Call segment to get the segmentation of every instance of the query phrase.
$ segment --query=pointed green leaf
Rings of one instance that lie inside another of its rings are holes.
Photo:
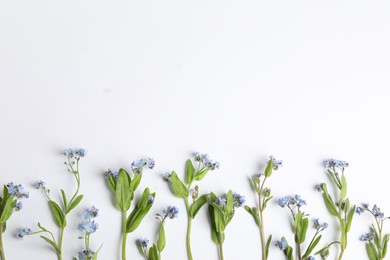
[[[166,243],[165,234],[164,226],[162,223],[160,230],[158,239],[157,244],[157,248],[159,252],[162,252],[165,247]]]
[[[345,174],[342,174],[341,179],[341,187],[340,196],[340,200],[344,200],[346,196],[347,192],[347,184],[346,179],[344,175]]]
[[[119,171],[116,187],[116,207],[122,211],[126,211],[130,208],[131,200],[132,193],[130,189],[130,178],[128,174],[125,170],[121,169]]]
[[[264,175],[265,173],[265,177],[270,177],[272,175],[273,165],[273,160],[269,160],[266,167],[265,171]]]
[[[191,160],[189,158],[186,163],[185,172],[185,179],[187,184],[193,183],[192,182],[194,178],[195,169]]]
[[[130,190],[132,191],[133,195],[134,193],[138,187],[140,183],[142,178],[142,174],[134,174],[133,178],[130,183]],[[133,199],[133,198],[134,197],[130,198]]]
[[[388,243],[390,239],[390,234],[386,234],[384,237],[383,246],[382,252],[382,256],[384,259],[387,253]]]
[[[349,212],[347,216],[346,223],[346,232],[349,232],[352,224],[353,218],[354,214],[355,216],[356,206],[353,206],[353,207]]]
[[[1,214],[0,219],[0,223],[4,223],[9,219],[12,214],[14,205],[16,202],[17,201],[13,199],[13,197],[8,196],[5,202],[5,205]]]
[[[302,257],[304,259],[306,259],[311,253],[317,245],[321,239],[322,236],[321,235],[319,236],[314,240],[312,244],[311,243]]]
[[[200,196],[191,206],[190,211],[190,215],[192,218],[196,218],[195,217],[201,208],[201,207],[207,203],[207,200],[208,194],[207,194]]]
[[[323,193],[323,198],[326,206],[329,212],[334,216],[338,216],[338,212],[336,207],[333,201],[333,200],[330,195],[326,192]]]
[[[57,254],[61,254],[61,250],[60,249],[57,245],[56,243],[49,239],[43,236],[40,236],[42,239],[52,246],[57,253]]]
[[[197,181],[199,181],[203,179],[206,175],[208,173],[209,169],[210,168],[206,167],[202,169],[196,174],[195,175],[194,179]]]
[[[80,196],[77,196],[75,200],[69,204],[67,210],[66,208],[66,213],[68,213],[72,210],[80,203],[83,198],[83,195],[78,195]]]
[[[155,244],[153,244],[153,245],[149,250],[149,257],[148,255],[149,260],[159,260],[157,248]]]
[[[299,235],[300,243],[303,243],[305,240],[308,227],[308,218],[302,218],[300,225],[300,231]]]
[[[130,215],[127,220],[126,226],[127,228],[126,232],[129,233],[133,232],[136,228],[137,229],[140,224],[153,205],[149,203],[149,196],[150,194],[153,198],[155,197],[155,193],[151,194],[150,193],[148,188],[146,188],[143,194],[138,202],[136,206],[132,211]]]
[[[254,219],[255,222],[257,226],[260,226],[260,221],[257,209],[258,208],[254,207],[252,208],[246,205],[245,204],[244,208]]]
[[[67,207],[67,201],[65,193],[63,189],[61,189],[61,193],[63,201],[64,208],[66,209]]]
[[[101,245],[98,250],[94,253],[92,259],[90,260],[97,260],[98,258],[98,254],[102,247],[102,245]]]
[[[116,188],[116,178],[110,175],[107,176],[107,181],[109,186],[111,190],[115,192]]]
[[[65,216],[62,210],[57,203],[51,200],[52,201],[49,201],[51,211],[55,219],[55,221],[58,226],[58,227],[63,228],[66,226]]]
[[[266,259],[268,259],[269,251],[270,244],[272,240],[272,235],[270,235],[267,241],[266,246]]]
[[[185,198],[189,196],[189,193],[187,189],[183,183],[178,177],[176,173],[176,172],[173,171],[170,178],[172,186],[173,191],[175,196],[179,198]]]
[[[373,243],[371,242],[367,243],[366,244],[366,248],[367,254],[370,260],[379,260],[379,258],[378,258],[376,250]]]

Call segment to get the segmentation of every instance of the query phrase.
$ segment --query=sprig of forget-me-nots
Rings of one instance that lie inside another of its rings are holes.
[[[12,181],[6,185],[4,185],[3,192],[3,197],[0,197],[0,256],[2,260],[5,260],[5,251],[3,243],[3,234],[6,230],[7,222],[10,218],[13,212],[21,210],[23,205],[20,199],[29,198],[29,193],[24,191],[24,187],[20,184],[15,185]]]
[[[52,247],[57,255],[59,260],[62,260],[62,253],[64,232],[67,225],[67,217],[70,212],[76,208],[83,198],[83,195],[78,195],[81,182],[79,168],[79,161],[86,155],[87,151],[81,148],[79,149],[66,149],[63,154],[66,158],[65,164],[69,173],[73,175],[77,183],[77,188],[69,201],[63,189],[61,189],[62,207],[50,197],[50,189],[47,188],[42,180],[37,182],[34,186],[37,189],[41,190],[44,194],[49,203],[50,209],[55,221],[55,222],[59,229],[59,236],[57,240],[51,231],[50,231],[39,223],[38,224],[39,231],[33,231],[29,228],[21,228],[18,237],[22,237],[26,235],[42,234],[40,237]]]
[[[306,205],[306,201],[301,198],[301,196],[297,194],[293,196],[287,196],[280,198],[277,202],[280,207],[284,208],[288,208],[291,214],[293,222],[293,230],[295,246],[295,254],[297,260],[314,260],[315,258],[311,254],[320,241],[322,236],[319,234],[328,227],[328,223],[320,223],[318,218],[313,220],[314,224],[313,226],[316,231],[311,240],[309,244],[303,252],[302,246],[306,239],[309,223],[308,214],[301,210],[302,206]],[[293,248],[289,245],[285,237],[282,237],[282,239],[278,240],[274,243],[276,247],[283,251],[285,255],[287,260],[294,260]]]
[[[214,193],[210,193],[209,200],[209,208],[208,206],[210,220],[211,224],[211,235],[212,239],[217,245],[219,253],[219,259],[224,260],[223,244],[225,239],[225,230],[227,226],[233,218],[235,213],[235,208],[243,207],[245,203],[245,198],[239,194],[231,191],[222,196],[218,197]]]
[[[189,260],[193,260],[191,245],[191,235],[192,221],[195,217],[203,205],[207,203],[208,194],[206,194],[199,196],[199,186],[192,187],[193,182],[202,180],[210,170],[212,171],[220,167],[220,163],[216,161],[211,159],[207,154],[195,153],[194,158],[197,165],[195,169],[194,164],[191,159],[187,160],[185,168],[185,179],[186,186],[180,179],[177,175],[175,171],[173,171],[170,173],[166,173],[162,175],[164,181],[168,182],[172,191],[175,196],[184,200],[186,208],[187,214],[187,229],[186,242],[187,252]],[[192,199],[192,203],[190,203],[190,199]]]
[[[172,219],[177,218],[179,213],[179,209],[175,206],[168,206],[163,212],[163,214],[156,214],[156,218],[159,222],[159,229],[157,241],[149,248],[149,241],[147,238],[141,239],[136,239],[136,245],[140,253],[145,260],[162,260],[161,254],[164,249],[166,245],[165,226],[164,228],[166,219]]]
[[[264,172],[259,172],[253,175],[252,176],[251,181],[254,189],[257,196],[257,206],[253,207],[245,206],[246,211],[252,216],[255,222],[259,229],[260,233],[261,244],[262,256],[262,260],[266,260],[268,257],[269,247],[272,239],[272,235],[269,235],[268,239],[266,239],[265,232],[265,223],[263,213],[267,206],[267,203],[273,198],[271,195],[271,189],[265,186],[265,183],[272,173],[282,167],[282,160],[277,160],[271,155]]]
[[[323,165],[329,177],[330,177],[332,186],[337,192],[337,196],[333,198],[328,191],[326,183],[322,183],[316,187],[317,189],[322,192],[324,202],[330,214],[338,220],[339,223],[340,239],[337,241],[330,242],[326,247],[315,253],[321,255],[322,258],[326,258],[329,254],[330,246],[338,244],[340,247],[340,251],[338,256],[338,260],[341,260],[347,246],[348,234],[351,228],[356,206],[351,204],[349,199],[347,196],[347,181],[344,172],[345,168],[349,166],[348,162],[340,160],[331,159],[325,161]]]
[[[361,235],[360,240],[361,241],[366,243],[366,249],[367,255],[370,260],[380,260],[384,259],[387,253],[388,243],[390,239],[390,234],[383,234],[383,228],[385,220],[390,219],[390,217],[385,217],[383,212],[381,210],[376,204],[370,209],[368,203],[362,203],[361,207],[356,207],[356,213],[360,215],[364,212],[366,212],[370,214],[374,220],[370,227],[370,232],[365,234]]]
[[[101,246],[97,251],[93,251],[90,247],[90,236],[94,233],[95,233],[98,228],[98,223],[94,220],[99,214],[99,209],[98,209],[94,206],[91,207],[86,209],[85,209],[83,213],[83,217],[82,221],[78,224],[77,228],[82,234],[83,235],[78,238],[84,240],[84,248],[78,252],[78,256],[77,257],[73,257],[73,260],[97,260],[98,258],[98,254],[100,250]]]
[[[135,192],[141,182],[143,170],[146,168],[153,169],[155,165],[155,160],[150,158],[134,161],[131,165],[133,176],[123,169],[121,169],[117,172],[110,169],[105,173],[110,189],[115,193],[115,204],[122,214],[122,239],[121,256],[122,260],[126,260],[126,247],[127,235],[137,229],[141,222],[153,205],[155,194],[150,192],[149,188],[145,188],[141,197],[133,209],[129,216],[128,211],[134,198]]]

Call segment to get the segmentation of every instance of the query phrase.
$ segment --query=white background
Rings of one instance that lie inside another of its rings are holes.
[[[157,193],[156,203],[142,224],[128,239],[128,259],[141,259],[134,244],[135,239],[147,236],[154,241],[158,225],[153,216],[168,205],[177,205],[181,211],[180,217],[166,223],[167,246],[163,254],[164,259],[186,260],[185,241],[186,220],[183,202],[174,197],[160,177],[161,173],[175,169],[182,177],[185,160],[195,151],[205,152],[221,163],[221,169],[211,173],[200,183],[202,193],[212,191],[219,193],[232,189],[246,196],[247,204],[254,205],[254,197],[247,177],[263,167],[270,153],[283,160],[285,166],[268,181],[275,197],[298,193],[307,200],[306,212],[327,222],[335,229],[336,223],[326,211],[320,196],[313,188],[314,184],[328,180],[320,164],[325,158],[345,159],[351,164],[346,173],[349,184],[349,196],[354,203],[366,202],[377,203],[388,214],[389,139],[390,1],[384,1],[88,1],[23,1],[0,1],[0,180],[2,185],[12,181],[23,184],[30,192],[31,198],[25,201],[23,211],[14,214],[8,223],[5,239],[7,259],[55,259],[55,253],[37,236],[18,241],[14,238],[18,228],[24,226],[34,228],[38,221],[55,232],[55,226],[43,195],[31,186],[37,180],[44,179],[52,191],[53,198],[58,199],[58,190],[63,187],[69,194],[74,191],[75,183],[63,164],[62,150],[69,147],[85,147],[89,152],[81,166],[83,203],[69,216],[68,231],[65,235],[64,259],[70,259],[82,246],[76,228],[83,208],[94,205],[100,209],[99,230],[91,237],[94,249],[103,243],[100,260],[119,259],[120,213],[114,207],[102,173],[108,168],[129,168],[132,161],[149,155],[156,159],[156,169],[145,173],[141,188],[148,186]],[[225,259],[260,259],[260,239],[252,218],[243,210],[239,210],[226,230]],[[210,237],[206,211],[202,211],[195,220],[192,239],[195,260],[217,259],[217,250]],[[285,234],[292,241],[287,210],[277,206],[273,201],[266,212],[266,233],[278,238]],[[344,259],[365,259],[364,244],[357,240],[360,234],[368,231],[369,216],[356,216]],[[282,252],[271,246],[270,259],[284,259]],[[336,233],[330,228],[321,244],[337,239]]]

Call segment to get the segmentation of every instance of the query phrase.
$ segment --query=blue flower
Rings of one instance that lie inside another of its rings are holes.
[[[194,188],[192,188],[191,190],[190,188],[190,193],[193,199],[194,197],[194,199],[197,198],[198,194],[198,189]]]
[[[278,248],[283,251],[287,248],[287,241],[283,238],[279,241],[280,240],[275,241],[274,245]]]
[[[99,208],[98,210],[95,206],[91,206],[93,207],[87,209],[83,212],[84,218],[84,219],[89,220],[92,218],[94,218],[98,216]]]
[[[301,196],[296,194],[294,197],[295,201],[295,202],[299,208],[300,207],[303,205],[307,205],[305,201],[305,200],[302,199]]]
[[[22,202],[17,202],[19,203],[16,203],[14,207],[16,211],[20,211],[22,208],[23,207]]]
[[[24,239],[22,238],[26,235],[29,235],[33,233],[31,229],[26,227],[19,229],[19,231],[17,235],[16,234],[17,239]]]
[[[71,158],[75,157],[74,156],[74,153],[72,149],[70,148],[66,149],[65,149],[63,153],[66,157]]]
[[[291,200],[290,197],[291,196],[285,196],[277,200],[277,204],[283,208],[284,207],[289,205]]]
[[[293,196],[286,196],[281,198],[277,200],[277,204],[282,207],[288,206],[288,207],[297,205],[296,206],[300,207],[303,205],[307,205],[305,200],[302,199],[300,195],[297,194]]]
[[[6,185],[8,193],[12,196],[17,198],[18,199],[25,198],[29,198],[29,193],[24,192],[24,189],[22,185],[20,184],[15,186],[13,182],[11,182]]]
[[[161,174],[161,178],[162,177],[164,181],[169,182],[170,181],[171,173],[168,172],[166,173]]]
[[[168,206],[166,210],[163,211],[163,212],[165,216],[165,217],[169,217],[171,219],[178,217],[179,211],[179,209],[175,206]]]
[[[233,193],[234,201],[234,206],[237,208],[242,207],[245,203],[245,197],[235,192]]]
[[[310,256],[306,259],[309,260],[315,260],[315,257],[311,256]]]
[[[364,212],[364,208],[361,207],[357,207],[356,209],[356,213],[359,215]]]
[[[222,208],[226,206],[227,201],[225,196],[221,196],[223,197],[218,197],[215,201],[215,202],[218,206]]]
[[[220,165],[220,163],[211,159],[208,154],[194,153],[195,161],[200,162],[198,163],[203,163],[205,167],[209,168],[211,170],[219,169]]]
[[[316,219],[314,219],[314,228],[318,230],[322,229],[320,230],[322,230],[327,228],[328,226],[329,225],[325,222],[321,224],[320,223],[318,218]]]
[[[155,160],[151,158],[146,158],[148,159],[143,159],[134,161],[132,162],[131,167],[132,171],[136,174],[142,174],[144,167],[148,167],[150,169],[154,168],[155,164]]]
[[[114,179],[118,179],[118,172],[117,170],[113,170],[109,168],[104,174],[107,178],[108,177],[110,176],[116,178]]]
[[[270,159],[273,163],[273,170],[278,170],[280,166],[281,168],[282,166],[282,160],[276,160],[274,156],[272,155],[271,154]]]
[[[342,170],[350,165],[349,164],[349,163],[345,161],[332,159],[330,159],[323,162],[323,165],[325,169],[331,169],[336,170],[334,169],[338,168]]]
[[[258,172],[252,175],[253,178],[259,180],[263,175],[264,177],[264,172]]]
[[[80,148],[75,150],[75,154],[79,156],[80,157],[84,157],[86,155],[87,151],[86,149]]]
[[[154,199],[156,199],[151,195],[149,195],[148,200],[148,204],[151,205],[154,203]]]
[[[136,240],[136,244],[144,248],[147,248],[149,244],[149,239],[145,238],[143,239],[138,239]]]
[[[77,229],[81,232],[85,231],[86,233],[90,234],[96,232],[97,228],[98,228],[98,224],[94,221],[91,221],[87,222],[82,222],[78,224],[78,228]]]
[[[155,160],[154,159],[149,157],[146,161],[146,164],[149,169],[153,169],[155,165]]]
[[[377,219],[383,219],[384,217],[384,213],[382,213],[379,207],[378,208],[376,204],[375,204],[372,209],[372,212]]]
[[[37,182],[33,185],[35,189],[39,189],[46,190],[46,185],[45,187],[46,183],[43,181],[41,180]]]
[[[372,241],[376,237],[374,233],[370,232],[371,233],[367,233],[360,236],[359,240],[363,242],[368,242]]]
[[[83,249],[78,252],[78,259],[76,260],[88,260],[92,259],[92,258],[95,253],[95,252],[90,249]]]

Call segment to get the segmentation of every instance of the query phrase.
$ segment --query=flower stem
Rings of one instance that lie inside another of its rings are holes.
[[[188,198],[184,198],[185,202],[185,204],[187,212],[187,227],[186,242],[188,258],[189,260],[193,260],[193,258],[191,248],[191,232],[192,222],[192,218],[190,215],[190,210]]]
[[[264,229],[263,212],[263,207],[264,199],[262,203],[262,196],[265,180],[266,182],[267,177],[266,176],[264,180],[262,183],[258,193],[258,200],[259,210],[260,226],[259,224],[261,242],[262,254],[262,260],[266,260],[267,259],[266,252],[266,242]]]
[[[223,249],[223,236],[220,232],[219,237],[219,247],[218,245],[219,251],[219,258],[220,260],[224,260]]]
[[[1,223],[0,224],[0,252],[1,260],[5,260],[5,254],[4,250],[2,237],[3,231],[3,225],[5,224]]]
[[[126,227],[127,211],[122,211],[122,260],[126,260],[126,246],[127,236]]]
[[[62,260],[62,247],[63,241],[64,229],[66,228],[61,228],[60,231],[59,244],[58,244],[60,251],[59,253],[58,251],[58,259],[61,260]]]

